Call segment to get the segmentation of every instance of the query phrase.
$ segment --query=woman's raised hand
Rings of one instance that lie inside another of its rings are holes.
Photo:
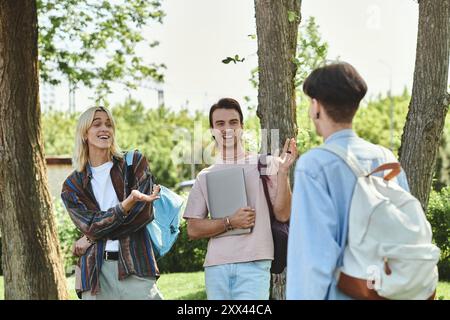
[[[134,201],[140,201],[151,202],[155,200],[160,198],[159,194],[160,190],[160,186],[159,185],[155,185],[153,189],[153,191],[151,195],[147,195],[137,190],[132,190],[131,195],[132,196]]]

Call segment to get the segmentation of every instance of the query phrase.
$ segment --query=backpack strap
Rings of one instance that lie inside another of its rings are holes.
[[[372,171],[368,173],[363,170],[360,166],[357,159],[350,150],[347,150],[335,144],[328,144],[317,147],[320,149],[328,151],[340,157],[351,169],[357,177],[366,176],[366,177],[376,173],[381,172],[388,170],[392,171],[384,177],[384,180],[388,181],[396,177],[401,171],[401,167],[398,162],[392,163],[386,163],[376,168]],[[386,155],[383,149],[382,152]]]
[[[318,149],[321,149],[332,153],[338,156],[339,157],[347,164],[357,177],[363,176],[367,176],[368,173],[366,172],[362,169],[361,168],[357,159],[347,148],[347,150],[335,144],[327,144],[325,145],[319,146]]]
[[[133,163],[133,160],[135,152],[133,149],[132,151],[128,151],[125,155],[126,163],[125,185],[126,191],[126,196],[130,195],[132,186],[134,185]]]
[[[127,167],[128,167],[132,166],[134,154],[134,151],[130,151],[126,153],[126,159]]]
[[[271,224],[274,219],[276,219],[275,216],[272,203],[270,199],[270,197],[268,189],[268,184],[267,182],[269,178],[268,177],[265,173],[265,172],[267,168],[267,155],[258,155],[258,164],[257,166],[260,178],[262,183],[266,201],[270,215],[270,218]]]

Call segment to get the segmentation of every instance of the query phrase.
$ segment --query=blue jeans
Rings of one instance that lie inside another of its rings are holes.
[[[270,274],[271,260],[260,260],[248,262],[227,264],[205,267],[205,279],[206,291],[208,300],[268,300],[270,287]]]

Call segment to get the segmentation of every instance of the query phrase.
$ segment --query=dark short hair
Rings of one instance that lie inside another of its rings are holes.
[[[243,114],[240,105],[235,99],[229,98],[223,98],[218,101],[218,102],[211,106],[209,113],[209,118],[210,128],[213,128],[213,124],[212,115],[215,110],[220,109],[229,109],[236,110],[239,114],[241,124],[243,124]]]
[[[342,62],[328,65],[314,70],[306,79],[303,85],[303,90],[309,97],[317,100],[321,103],[332,120],[338,123],[347,123],[351,122],[359,106],[359,104],[367,92],[367,86],[364,80],[359,74],[353,66],[348,63]]]

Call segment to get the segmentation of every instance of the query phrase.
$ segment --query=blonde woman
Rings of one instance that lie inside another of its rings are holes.
[[[76,170],[64,181],[61,197],[76,227],[85,235],[85,239],[92,245],[84,246],[79,244],[75,246],[75,253],[81,256],[78,263],[81,283],[79,290],[82,294],[82,298],[87,300],[134,299],[161,299],[156,283],[159,273],[149,236],[144,226],[153,220],[153,201],[159,198],[159,186],[153,187],[153,182],[147,161],[141,153],[135,152],[133,161],[134,185],[130,194],[126,196],[126,164],[115,139],[115,124],[111,112],[103,107],[91,107],[80,116],[77,127],[73,162]]]

